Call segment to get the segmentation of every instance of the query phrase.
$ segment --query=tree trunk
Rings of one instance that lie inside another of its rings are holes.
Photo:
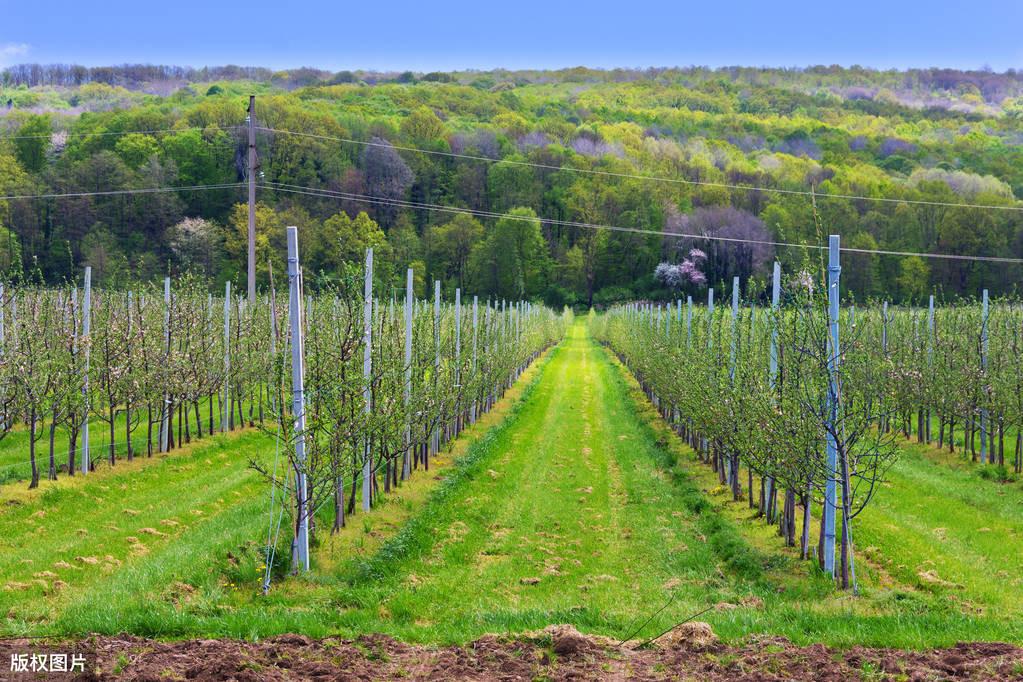
[[[1018,474],[1023,472],[1023,459],[1021,459],[1021,455],[1023,455],[1023,432],[1017,432],[1015,443],[1014,458],[1014,472]]]
[[[109,435],[110,439],[109,446],[109,459],[111,466],[115,466],[116,452],[115,434],[116,422],[116,407],[114,404],[110,404],[108,412],[109,420]]]
[[[175,406],[172,398],[166,403],[167,417],[167,450],[169,451],[175,448],[174,429],[174,418]]]
[[[147,457],[151,457],[153,449],[152,446],[152,434],[153,430],[152,407],[151,402],[147,406]]]
[[[352,477],[351,487],[347,507],[347,514],[349,515],[354,514],[356,502],[356,496],[359,482],[358,475]]]
[[[193,403],[193,404],[197,435],[197,439],[202,439],[203,433],[201,421],[200,402],[197,397]]]
[[[69,439],[68,462],[68,476],[75,476],[75,468],[78,428],[72,424],[69,428]]]
[[[36,426],[37,416],[35,407],[32,407],[30,411],[30,451],[31,479],[29,489],[34,489],[38,487],[39,483],[39,473],[36,458]]]
[[[332,529],[332,534],[340,531],[345,525],[344,493],[343,480],[339,474],[335,479],[334,502],[334,523]]]
[[[998,463],[1000,466],[1004,466],[1004,425],[1000,416],[999,418],[997,431],[998,453]],[[992,442],[991,452],[994,453],[994,442]],[[992,441],[994,441],[994,434],[992,434]]]
[[[125,409],[126,421],[125,427],[126,445],[126,457],[129,462],[133,461],[134,457],[134,453],[132,439],[132,422],[131,424],[132,415],[130,403],[126,403]]]
[[[808,485],[807,490],[803,495],[803,508],[804,506],[801,540],[801,556],[803,560],[808,559],[810,548],[809,544],[811,517],[811,503],[812,499],[810,490],[812,486]]]
[[[839,453],[839,464],[841,472],[841,481],[842,489],[841,494],[842,516],[842,523],[840,545],[840,563],[841,585],[842,589],[849,589],[851,577],[851,549],[850,488],[850,473],[845,448],[841,447]]]
[[[53,413],[51,420],[49,435],[49,480],[57,480],[57,474],[55,460],[55,436],[57,425],[57,415]]]

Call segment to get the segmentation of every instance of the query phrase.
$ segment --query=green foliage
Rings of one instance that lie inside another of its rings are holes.
[[[739,225],[710,225],[711,231],[765,232],[760,240],[816,245],[825,233],[840,233],[856,248],[1023,257],[1023,211],[956,208],[955,204],[978,203],[1018,209],[1023,188],[1023,153],[1017,125],[1023,86],[1017,74],[813,68],[804,71],[673,69],[643,72],[570,69],[548,72],[443,73],[386,75],[345,71],[238,69],[185,70],[193,84],[166,96],[144,95],[136,89],[159,77],[161,67],[116,67],[126,88],[94,80],[67,89],[18,79],[48,79],[49,66],[31,72],[7,72],[2,95],[10,99],[11,143],[0,143],[1,182],[29,193],[81,192],[229,183],[245,179],[247,93],[257,93],[256,124],[278,131],[257,133],[259,200],[277,214],[305,220],[303,242],[324,255],[317,267],[337,279],[351,254],[338,249],[320,227],[340,210],[352,218],[365,210],[393,248],[379,260],[396,287],[407,264],[418,259],[450,289],[452,285],[589,305],[601,290],[661,299],[670,293],[651,276],[658,263],[677,263],[692,246],[709,251],[708,286],[738,275],[761,280],[772,257],[797,270],[806,254],[797,248],[750,254],[734,243],[618,232],[607,236],[570,223],[682,232],[698,209],[738,210]],[[122,254],[132,275],[147,278],[193,266],[171,244],[171,228],[186,218],[203,218],[223,231],[215,271],[242,272],[244,252],[234,247],[235,205],[243,197],[237,190],[221,189],[166,195],[107,196],[52,201],[46,212],[29,200],[0,205],[0,221],[17,235],[25,275],[32,262],[49,282],[74,277],[97,244],[87,233],[104,227],[106,250]],[[941,289],[947,296],[974,296],[981,287],[1008,294],[1023,272],[1016,264],[918,263],[895,256],[854,256],[843,266],[847,291],[860,301],[876,294],[907,302]],[[541,249],[509,255],[497,252],[502,238],[477,239],[470,254],[447,227],[452,214],[426,207],[437,204],[471,213],[489,236],[512,209],[528,208],[544,219]],[[805,194],[818,191],[819,228]],[[295,192],[330,190],[331,199]],[[828,199],[827,194],[853,195],[864,199]],[[642,180],[653,175],[672,182]]]
[[[115,147],[115,151],[128,166],[136,169],[140,167],[153,156],[160,152],[160,145],[153,136],[135,133],[131,133],[117,140]]]
[[[476,288],[482,293],[509,300],[538,297],[546,285],[547,261],[546,244],[540,230],[540,224],[534,211],[528,208],[515,208],[508,213],[508,217],[499,219],[479,247],[471,253],[469,266]]]
[[[898,276],[896,280],[899,295],[903,300],[914,301],[919,301],[926,296],[930,269],[923,258],[912,256],[904,259],[900,262]]]
[[[52,132],[50,116],[44,115],[34,115],[29,117],[21,127],[17,129],[18,139],[14,141],[17,157],[24,169],[33,173],[38,173],[42,171],[46,163],[46,152],[50,145],[50,136]]]

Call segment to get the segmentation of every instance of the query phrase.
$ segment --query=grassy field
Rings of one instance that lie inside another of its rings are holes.
[[[26,425],[18,424],[0,440],[0,484],[19,481],[28,481],[31,477],[31,468],[29,456],[29,430]],[[91,459],[98,470],[109,465],[109,450],[110,438],[109,423],[93,415],[89,418]],[[69,434],[65,426],[57,426],[54,439],[54,456],[59,478],[66,475],[68,460]],[[47,478],[49,463],[49,421],[37,430],[36,455],[41,480]],[[125,412],[120,408],[114,420],[114,444],[118,463],[127,456]],[[136,418],[142,418],[132,432],[133,453],[137,456],[146,454],[148,447],[146,417],[146,411],[137,413]],[[199,402],[203,438],[208,437],[210,398],[202,398]],[[213,396],[214,429],[219,431],[221,402],[219,396]],[[189,409],[190,438],[193,442],[198,439],[193,409],[190,404]],[[76,442],[76,473],[81,464],[82,439],[79,433]],[[159,424],[154,424],[152,436],[154,453],[159,450]],[[175,410],[174,431],[175,442],[178,437],[178,412]],[[243,401],[243,413],[248,419],[249,401]],[[234,407],[236,429],[241,424]],[[259,417],[254,407],[254,420]]]
[[[910,445],[874,505],[856,522],[862,597],[836,592],[809,562],[802,562],[741,503],[732,503],[709,470],[660,422],[629,374],[591,339],[580,321],[562,344],[528,372],[501,405],[430,469],[316,548],[312,573],[278,581],[267,597],[259,595],[261,555],[267,524],[266,486],[247,466],[249,459],[268,457],[270,438],[254,432],[215,437],[173,453],[28,492],[21,485],[0,487],[0,607],[6,615],[2,634],[133,633],[160,637],[221,636],[256,638],[292,630],[316,635],[385,632],[413,642],[464,642],[487,632],[524,631],[566,621],[586,631],[621,637],[652,635],[697,612],[727,639],[761,631],[785,635],[797,642],[925,647],[965,640],[1023,640],[1023,603],[1017,598],[1023,560],[1017,544],[1023,528],[1023,488],[986,481],[969,468],[942,467],[930,450]]]

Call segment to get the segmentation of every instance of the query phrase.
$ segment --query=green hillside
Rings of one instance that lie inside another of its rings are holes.
[[[340,260],[359,261],[366,245],[377,247],[379,279],[398,287],[406,265],[415,264],[421,290],[432,278],[485,295],[532,298],[557,305],[669,296],[740,278],[762,278],[775,255],[794,273],[815,252],[793,247],[751,246],[643,232],[717,236],[818,245],[823,233],[838,233],[854,249],[1023,257],[1023,78],[1019,74],[944,70],[876,71],[857,68],[589,70],[394,74],[246,69],[10,67],[0,77],[0,196],[59,195],[188,186],[188,191],[0,200],[0,265],[9,277],[56,281],[77,276],[82,265],[91,264],[101,285],[191,270],[219,283],[244,275],[244,190],[247,94],[257,94],[259,276],[268,282],[268,261],[281,268],[283,225],[300,225],[309,269],[337,276]],[[948,298],[1010,292],[1023,273],[1018,265],[851,254],[845,263],[844,286],[858,298],[919,299],[935,289]],[[682,264],[694,247],[708,253],[698,275],[682,282],[654,275],[659,263]],[[635,231],[603,231],[579,224],[620,227]]]

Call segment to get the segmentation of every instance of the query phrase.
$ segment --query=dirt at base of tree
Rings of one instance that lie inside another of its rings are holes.
[[[667,680],[929,680],[1023,680],[1023,648],[1001,643],[962,643],[946,649],[911,651],[855,647],[843,651],[819,645],[796,646],[784,638],[757,636],[737,645],[721,644],[705,624],[693,623],[652,645],[641,648],[579,633],[570,626],[552,626],[539,633],[515,637],[485,636],[466,646],[437,647],[406,644],[384,635],[366,635],[353,640],[331,639],[315,640],[299,635],[282,635],[256,643],[231,640],[154,641],[128,636],[91,638],[61,645],[28,640],[0,641],[0,678],[18,680],[232,680],[243,682],[286,680]],[[88,662],[86,673],[9,673],[11,654],[84,653]]]

